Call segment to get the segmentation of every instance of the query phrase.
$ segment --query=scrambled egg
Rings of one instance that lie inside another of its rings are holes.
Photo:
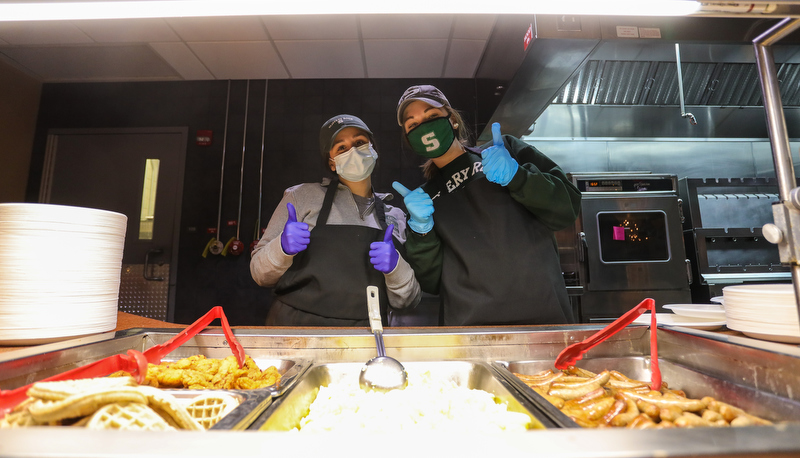
[[[530,422],[530,417],[526,414],[508,411],[506,403],[501,403],[495,396],[485,391],[461,387],[451,380],[435,380],[428,371],[420,374],[409,373],[409,386],[403,390],[394,390],[386,393],[362,391],[355,380],[343,380],[320,389],[315,401],[311,404],[309,413],[301,421],[298,429],[302,431],[347,431],[396,432],[400,430],[433,430],[466,432],[525,431]]]

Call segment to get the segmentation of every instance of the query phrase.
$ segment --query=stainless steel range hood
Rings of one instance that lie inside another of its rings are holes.
[[[728,18],[703,18],[565,17],[537,16],[534,20],[534,36],[526,55],[480,139],[487,142],[491,137],[489,126],[494,122],[500,122],[505,133],[520,136],[534,132],[535,137],[650,138],[767,138],[767,133],[752,40],[774,23],[776,19]],[[773,47],[790,138],[800,137],[800,34],[796,33]],[[693,126],[681,115],[675,43],[679,43],[686,109],[696,117],[697,125]]]

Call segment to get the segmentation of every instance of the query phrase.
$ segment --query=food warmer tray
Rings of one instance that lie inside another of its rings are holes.
[[[406,362],[402,363],[409,373],[429,372],[439,378],[454,382],[457,386],[489,392],[497,399],[507,405],[509,411],[527,414],[531,422],[529,429],[542,429],[558,427],[524,396],[514,388],[487,363],[483,362],[453,361],[421,362]],[[309,407],[315,398],[319,388],[344,379],[357,380],[363,363],[330,363],[321,365],[314,365],[287,395],[275,401],[261,417],[251,425],[250,429],[256,429],[260,431],[289,431],[298,427],[302,418],[308,413]]]
[[[103,342],[83,345],[79,344],[70,351],[57,351],[37,356],[5,360],[0,357],[0,389],[12,389],[100,359],[132,349],[142,352],[155,345],[163,343],[176,334],[149,330],[139,329],[116,334],[114,339]],[[244,430],[265,410],[271,405],[273,399],[284,394],[311,365],[310,361],[293,358],[274,358],[267,354],[254,355],[248,352],[261,370],[274,366],[281,375],[280,381],[273,386],[250,390],[220,390],[178,389],[170,388],[162,390],[177,398],[179,402],[189,403],[192,398],[211,392],[224,392],[234,397],[239,402],[238,406],[209,429],[216,430]],[[222,333],[217,336],[211,331],[191,340],[166,356],[161,362],[168,362],[199,354],[212,358],[222,359],[230,355],[230,349]],[[58,347],[58,343],[42,347]]]
[[[0,456],[86,456],[101,453],[106,456],[152,455],[178,457],[281,454],[325,456],[350,452],[356,447],[366,450],[380,450],[382,455],[407,456],[411,448],[432,455],[513,455],[559,457],[647,457],[800,456],[800,422],[790,421],[764,427],[652,430],[553,428],[481,438],[456,433],[418,434],[330,434],[309,441],[292,432],[266,432],[251,428],[247,430],[142,432],[138,434],[121,431],[93,431],[64,427],[43,427],[0,430]],[[788,409],[795,409],[800,396],[800,347],[761,341],[744,337],[678,327],[658,327],[659,356],[668,383],[675,389],[685,381],[700,386],[710,385],[714,393],[742,393],[758,402],[774,406],[772,399],[786,403]],[[467,361],[487,363],[497,374],[502,365],[552,362],[562,349],[597,332],[602,324],[560,326],[437,328],[387,328],[384,335],[387,354],[403,362]],[[335,363],[363,363],[375,356],[374,335],[366,328],[314,329],[309,328],[235,329],[236,337],[261,368],[262,361],[309,361],[305,374],[316,378],[310,368]],[[86,363],[133,348],[141,351],[175,336],[176,329],[141,329],[93,336],[0,354],[0,389],[17,387]],[[586,354],[577,365],[590,368],[593,360],[626,358],[633,364],[647,365],[650,328],[633,324]],[[206,329],[169,356],[175,359],[197,354],[220,358],[231,354],[221,330]],[[294,387],[299,388],[305,376],[300,374],[274,394],[275,412],[282,397],[290,397]],[[532,398],[508,383],[528,405],[535,405]],[[753,406],[719,395],[723,399],[747,409]],[[637,376],[635,370],[625,375]]]
[[[750,414],[775,422],[795,421],[800,423],[800,402],[706,375],[698,371],[668,360],[660,359],[660,364],[663,380],[668,381],[670,387],[677,387],[685,392],[688,398],[699,399],[708,396],[743,409]],[[554,370],[553,361],[499,361],[493,363],[498,373],[522,395],[538,406],[554,423],[565,428],[581,428],[576,423],[513,374],[534,374],[549,369]],[[616,370],[633,379],[645,381],[650,380],[650,357],[631,357],[620,355],[615,357],[590,358],[578,362],[576,366],[597,373],[607,370]]]

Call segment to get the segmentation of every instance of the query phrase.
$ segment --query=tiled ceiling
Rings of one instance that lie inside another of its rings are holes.
[[[497,18],[480,15],[396,15],[324,16],[291,16],[145,19],[33,22],[0,22],[0,60],[12,65],[42,82],[157,81],[182,80],[314,78],[398,78],[411,77],[434,78],[474,78]]]

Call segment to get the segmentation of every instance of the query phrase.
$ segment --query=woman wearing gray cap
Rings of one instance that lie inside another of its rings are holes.
[[[327,326],[368,326],[366,288],[371,285],[379,286],[382,312],[386,326],[387,306],[399,309],[415,306],[420,301],[421,291],[410,266],[403,258],[406,220],[402,210],[383,203],[391,194],[373,192],[371,174],[378,156],[374,148],[373,134],[362,120],[355,116],[343,114],[327,120],[320,129],[320,152],[326,168],[334,174],[334,178],[324,178],[321,183],[304,183],[287,189],[272,216],[264,234],[254,250],[250,265],[252,277],[261,286],[274,287],[275,297],[267,317],[266,325]]]
[[[407,89],[398,103],[397,120],[409,145],[417,154],[429,158],[424,167],[427,183],[412,192],[396,181],[392,186],[403,196],[409,215],[406,248],[409,260],[424,291],[440,295],[443,309],[440,319],[444,325],[557,324],[574,322],[561,270],[554,233],[574,222],[580,207],[580,193],[556,164],[533,147],[512,136],[501,135],[499,124],[493,125],[493,142],[479,147],[469,146],[463,118],[450,105],[443,93],[433,86],[421,85]]]

